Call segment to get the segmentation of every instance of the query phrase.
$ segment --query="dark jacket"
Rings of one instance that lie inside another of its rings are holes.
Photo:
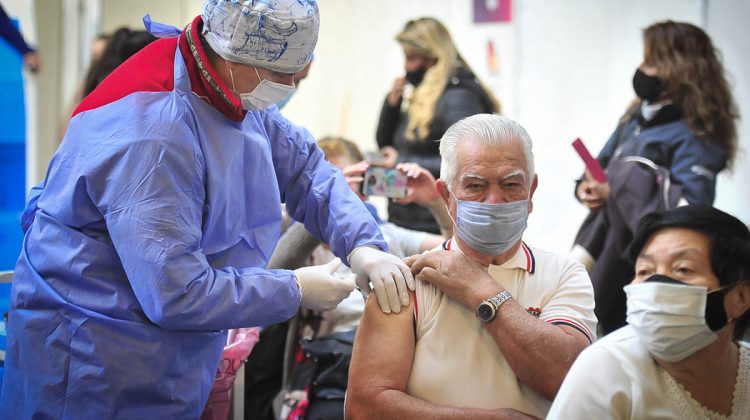
[[[440,170],[439,140],[451,125],[464,118],[479,113],[493,113],[492,102],[473,74],[465,69],[459,69],[449,82],[444,92],[438,101],[428,135],[423,139],[407,140],[406,135],[406,128],[409,122],[407,113],[401,111],[401,106],[391,107],[386,100],[383,105],[376,134],[378,147],[392,146],[399,152],[398,163],[413,162],[427,169],[437,178]],[[389,221],[403,227],[440,234],[438,225],[428,210],[416,204],[400,205],[391,202],[388,207]]]
[[[596,305],[595,310],[599,323],[600,330],[606,334],[619,328],[625,324],[626,301],[623,287],[633,279],[634,273],[633,263],[628,256],[629,246],[638,223],[643,216],[649,213],[675,207],[682,196],[682,187],[671,183],[668,170],[642,157],[631,157],[613,160],[608,169],[610,184],[610,196],[605,206],[597,210],[591,211],[580,228],[575,240],[575,244],[584,248],[596,262],[589,273],[594,287]]]
[[[652,119],[646,122],[638,110],[615,131],[597,158],[606,169],[610,186],[609,197],[604,207],[591,212],[579,230],[575,243],[586,249],[596,262],[590,273],[595,293],[596,313],[602,332],[609,333],[624,325],[626,316],[626,300],[622,288],[631,281],[634,275],[633,261],[629,259],[628,249],[639,219],[650,212],[673,207],[682,199],[691,204],[712,204],[715,196],[716,175],[726,166],[726,153],[717,144],[693,135],[677,107],[667,105]]]
[[[614,159],[632,156],[640,156],[668,169],[672,183],[681,186],[684,197],[689,204],[697,204],[712,205],[715,195],[716,175],[726,166],[727,156],[723,149],[712,141],[695,136],[692,132],[676,107],[668,105],[661,109],[652,120],[646,122],[637,110],[628,122],[619,126],[612,135],[600,153],[598,159],[605,169]]]

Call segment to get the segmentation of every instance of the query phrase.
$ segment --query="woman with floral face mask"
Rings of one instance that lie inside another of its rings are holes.
[[[599,163],[606,169],[608,181],[596,182],[587,172],[577,184],[576,197],[591,211],[575,239],[574,255],[589,268],[597,303],[596,314],[603,333],[610,333],[625,324],[625,296],[621,289],[633,277],[632,266],[624,257],[638,221],[644,215],[680,204],[710,205],[714,202],[716,179],[719,172],[732,165],[735,157],[737,137],[736,122],[738,115],[719,55],[711,40],[703,30],[689,23],[666,21],[650,25],[643,31],[644,50],[643,61],[635,70],[632,83],[637,98],[621,119],[616,129],[598,156]]]
[[[615,418],[750,419],[750,345],[739,340],[747,336],[750,323],[750,231],[741,221],[719,210],[705,206],[687,206],[647,215],[639,224],[630,252],[635,261],[635,278],[626,288],[628,325],[600,340],[582,353],[571,368],[551,408],[549,418]]]

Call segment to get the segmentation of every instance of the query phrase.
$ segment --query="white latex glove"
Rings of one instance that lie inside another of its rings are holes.
[[[337,273],[336,272],[341,263],[341,259],[337,258],[326,264],[315,266],[303,267],[293,271],[299,282],[301,297],[301,306],[316,311],[323,311],[335,309],[338,304],[344,299],[351,294],[355,286],[354,276]]]
[[[408,266],[398,257],[368,246],[357,247],[350,255],[349,259],[352,271],[357,274],[356,283],[366,298],[371,289],[370,282],[375,291],[381,310],[385,313],[395,312],[399,313],[402,306],[407,306],[409,302],[409,290],[415,290],[415,281]]]

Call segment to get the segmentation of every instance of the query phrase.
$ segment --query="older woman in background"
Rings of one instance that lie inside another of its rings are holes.
[[[631,256],[636,259],[634,281],[626,288],[628,325],[605,337],[584,351],[574,363],[559,392],[549,413],[551,419],[598,419],[613,418],[750,419],[750,345],[739,341],[748,328],[750,316],[750,231],[741,221],[719,210],[704,206],[686,206],[646,216],[639,225],[631,250]]]

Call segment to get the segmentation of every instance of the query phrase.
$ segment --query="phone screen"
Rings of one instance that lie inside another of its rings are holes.
[[[407,188],[407,175],[395,169],[391,169],[376,167],[369,167],[365,173],[362,185],[362,194],[367,196],[372,195],[384,196],[392,198],[402,198],[406,196]]]

